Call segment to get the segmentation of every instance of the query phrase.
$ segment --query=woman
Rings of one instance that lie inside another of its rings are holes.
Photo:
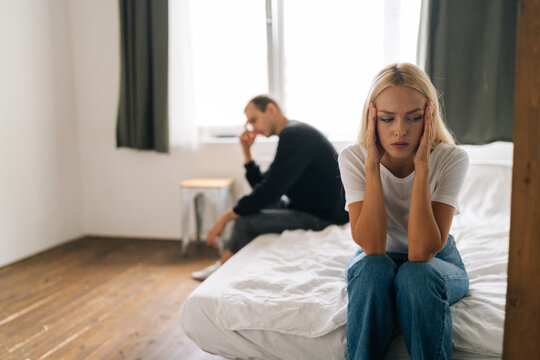
[[[449,233],[454,213],[458,211],[458,195],[468,168],[468,157],[462,149],[456,147],[452,136],[441,119],[436,91],[427,75],[415,65],[404,63],[386,66],[375,78],[365,104],[359,143],[349,147],[340,154],[339,162],[353,239],[361,248],[347,266],[348,295],[349,299],[347,333],[349,359],[384,359],[397,325],[401,327],[407,348],[412,359],[450,359],[452,348],[452,321],[449,306],[463,297],[468,289],[468,277],[453,238]]]

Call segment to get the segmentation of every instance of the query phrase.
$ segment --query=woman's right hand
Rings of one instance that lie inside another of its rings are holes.
[[[368,111],[368,124],[366,141],[367,143],[367,160],[379,164],[384,154],[384,150],[380,144],[378,140],[376,131],[377,117],[377,110],[374,103],[370,103]]]

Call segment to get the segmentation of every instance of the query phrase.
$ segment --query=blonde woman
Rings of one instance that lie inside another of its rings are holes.
[[[349,297],[347,335],[349,359],[385,359],[395,328],[400,325],[411,359],[450,359],[452,348],[452,321],[449,306],[463,297],[468,290],[469,280],[452,236],[449,232],[454,214],[459,211],[458,195],[468,168],[468,155],[455,145],[454,139],[441,118],[436,91],[429,78],[421,69],[412,64],[403,63],[386,66],[374,79],[364,107],[359,143],[346,148],[338,158],[345,191],[353,240],[361,247],[351,260],[346,271]]]

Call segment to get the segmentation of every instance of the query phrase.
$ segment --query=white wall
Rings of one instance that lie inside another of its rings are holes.
[[[71,16],[71,27],[74,57],[75,91],[77,98],[77,115],[81,154],[83,193],[83,234],[180,239],[180,198],[179,181],[195,177],[232,177],[236,179],[236,194],[240,196],[250,190],[244,176],[243,158],[237,141],[214,143],[202,143],[196,151],[181,148],[172,148],[169,154],[116,148],[115,135],[120,74],[119,23],[118,1],[106,0],[72,0],[69,4]],[[274,157],[276,141],[258,140],[254,147],[254,157],[263,164]],[[338,150],[348,143],[338,143]]]
[[[77,115],[81,154],[84,207],[83,228],[84,234],[180,239],[180,200],[179,181],[195,177],[232,177],[236,179],[236,193],[240,196],[250,189],[244,178],[243,159],[238,142],[202,143],[198,150],[172,148],[169,154],[116,148],[115,135],[120,74],[119,23],[118,1],[106,0],[79,0],[70,2],[72,36],[74,55],[74,67],[77,102]],[[253,154],[259,161],[271,159],[275,150],[275,141],[257,141]]]
[[[0,266],[82,235],[126,236],[175,239],[180,239],[180,200],[179,181],[194,177],[234,177],[237,181],[236,191],[239,196],[248,190],[239,146],[236,142],[202,143],[197,151],[175,148],[168,154],[116,148],[115,133],[120,73],[118,2],[109,0],[26,0],[18,1],[0,0],[0,37],[3,55],[0,59],[0,224]],[[270,159],[275,148],[275,142],[256,143],[255,153]]]
[[[83,228],[86,234],[180,239],[180,200],[179,181],[193,177],[214,176],[233,177],[238,180],[238,194],[245,190],[241,152],[237,143],[202,144],[197,151],[175,148],[168,154],[116,148],[115,135],[120,73],[119,36],[119,17],[118,2],[109,0],[81,1],[70,2],[78,126],[81,154],[84,207]]]
[[[0,266],[82,235],[81,189],[77,133],[75,115],[71,41],[69,29],[67,0],[19,0],[15,1],[1,0],[0,5],[0,42],[2,49],[0,60]]]

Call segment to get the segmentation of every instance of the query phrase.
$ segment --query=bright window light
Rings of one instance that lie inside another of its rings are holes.
[[[244,108],[248,100],[255,95],[268,92],[267,48],[265,0],[236,0],[232,1],[214,0],[196,0],[189,2],[191,19],[191,45],[193,53],[193,70],[196,112],[199,127],[215,127],[242,126],[245,121]]]
[[[312,124],[333,139],[354,140],[359,130],[362,108],[373,77],[384,65],[394,62],[416,62],[416,53],[420,6],[420,0],[392,1],[297,0],[284,2],[285,103],[289,118],[301,120]]]
[[[283,92],[282,105],[288,117],[312,124],[333,140],[355,141],[358,133],[364,101],[374,75],[384,66],[393,62],[416,62],[417,40],[419,27],[421,0],[282,0],[283,7],[271,25],[283,24],[283,37],[273,35],[271,47],[284,56],[273,60],[272,66],[283,65],[284,75],[277,86]],[[188,76],[176,76],[182,84],[184,106],[178,105],[170,114],[178,114],[171,120],[202,129],[211,129],[211,135],[238,135],[245,120],[243,110],[246,103],[252,96],[269,92],[268,75],[276,73],[276,69],[269,69],[266,6],[270,1],[275,10],[280,0],[170,0],[181,1],[188,16],[183,34],[190,44],[179,56],[189,57]],[[173,130],[183,135],[187,130]],[[173,105],[182,101],[172,98]],[[192,110],[193,116],[183,114]]]

